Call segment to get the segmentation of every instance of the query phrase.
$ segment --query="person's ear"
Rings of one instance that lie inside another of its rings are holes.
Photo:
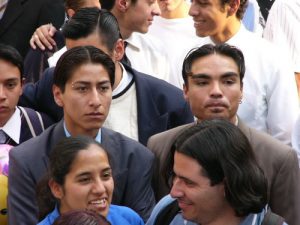
[[[50,179],[48,183],[48,184],[53,195],[56,199],[62,199],[62,198],[64,195],[63,189],[61,185],[56,182],[52,179]]]
[[[113,56],[115,60],[116,61],[120,61],[123,57],[125,53],[125,49],[124,42],[122,39],[118,39],[118,40],[115,45],[114,50],[114,56]]]
[[[53,84],[52,90],[54,98],[55,101],[58,106],[63,107],[64,103],[63,105],[63,98],[61,89],[58,86],[54,85]]]
[[[228,12],[227,10],[228,16],[232,16],[236,14],[240,6],[240,0],[230,0],[228,4]]]
[[[130,4],[130,0],[116,0],[116,5],[119,10],[123,12],[124,12],[129,8]]]
[[[188,91],[188,86],[185,84],[183,84],[183,91],[184,99],[188,102],[189,102]]]
[[[68,18],[74,17],[73,16],[75,13],[76,12],[72,9],[70,8],[66,10],[66,11]]]

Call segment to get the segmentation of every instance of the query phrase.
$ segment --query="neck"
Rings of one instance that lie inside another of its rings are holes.
[[[186,1],[183,1],[181,5],[180,5],[174,10],[167,10],[161,11],[161,17],[167,19],[172,19],[185,18],[189,16],[188,14],[190,6]]]
[[[69,118],[64,117],[64,120],[67,131],[69,132],[71,136],[85,135],[93,138],[97,138],[96,137],[99,131],[100,127],[96,129],[84,130],[78,127],[76,127],[73,125],[71,123],[68,119]]]
[[[231,17],[233,18],[230,18],[227,24],[223,30],[223,31],[215,35],[210,36],[210,37],[215,44],[219,44],[224,43],[233,37],[239,30],[241,25],[241,21],[235,17]]]
[[[123,75],[122,66],[121,68],[120,62],[116,62],[115,65],[115,81],[113,86],[113,90],[117,87],[122,79]]]

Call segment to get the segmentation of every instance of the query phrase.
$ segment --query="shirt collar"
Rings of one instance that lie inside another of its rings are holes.
[[[1,129],[17,144],[19,144],[20,140],[21,128],[21,113],[18,107],[17,108],[16,106],[15,111],[8,121],[7,122]]]
[[[102,138],[101,133],[101,128],[100,128],[97,135],[96,134],[95,140],[99,143],[101,143],[101,136]],[[66,127],[65,120],[63,124],[64,130],[66,137],[70,137],[71,135],[69,131],[68,131]]]

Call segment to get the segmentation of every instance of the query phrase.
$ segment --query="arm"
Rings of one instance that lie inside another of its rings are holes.
[[[17,147],[10,151],[9,166],[9,176],[8,183],[9,187],[8,194],[8,224],[28,225],[37,224],[37,210],[35,199],[35,182],[30,174],[29,167],[25,164],[26,160],[18,152],[24,150]]]
[[[271,210],[281,216],[284,217],[289,225],[296,225],[300,224],[300,180],[299,167],[297,158],[296,154],[294,150],[290,149],[290,151],[282,158],[282,162],[277,164],[281,165],[278,171],[271,189],[270,198],[271,199],[270,204]]]
[[[57,30],[56,29],[51,23],[40,26],[36,29],[32,36],[30,40],[30,46],[34,49],[36,49],[38,47],[42,50],[46,50],[45,45],[48,49],[52,50],[55,45],[56,47],[56,43],[53,37]]]
[[[294,124],[297,119],[299,111],[299,107],[297,90],[294,73],[293,73],[291,64],[287,59],[285,52],[281,52],[279,51],[272,55],[273,61],[273,69],[272,76],[269,77],[267,81],[270,87],[267,90],[267,94],[266,99],[268,107],[266,125],[267,123],[267,129],[269,134],[285,143],[286,144],[291,145],[291,134]]]
[[[128,159],[128,180],[126,186],[126,190],[124,196],[125,197],[124,201],[126,206],[128,206],[134,210],[142,217],[144,221],[147,221],[153,208],[155,204],[155,200],[153,191],[151,186],[151,182],[153,173],[153,163],[154,157],[152,153],[146,148],[139,144],[136,146],[130,146],[136,149],[133,154],[130,155]]]

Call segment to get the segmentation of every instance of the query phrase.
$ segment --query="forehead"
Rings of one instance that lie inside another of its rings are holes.
[[[177,175],[182,176],[201,176],[202,167],[201,166],[195,159],[188,156],[179,152],[175,151],[174,158],[174,171]]]
[[[95,83],[101,82],[110,81],[110,79],[109,75],[107,71],[102,64],[98,63],[94,63],[88,62],[81,65],[80,65],[76,68],[75,68],[67,82],[68,83],[80,82],[80,81],[84,82]]]
[[[232,73],[239,74],[239,70],[237,65],[234,60],[230,57],[224,55],[216,54],[212,54],[197,59],[193,61],[191,69],[191,73],[196,74],[203,73],[209,75],[221,75],[225,73]]]
[[[19,68],[10,62],[2,59],[0,59],[0,80],[15,79],[21,79],[21,74]]]
[[[75,40],[67,38],[66,41],[66,45],[67,49],[69,49],[80,46],[86,46],[88,45],[93,46],[101,50],[107,54],[109,54],[110,53],[107,47],[104,43],[102,38],[101,37],[98,32],[94,32],[86,37],[83,37]]]
[[[88,147],[88,148],[80,150],[76,156],[74,161],[72,164],[71,168],[71,172],[75,172],[84,170],[88,170],[93,169],[96,167],[109,167],[109,163],[108,158],[106,153],[103,149],[98,146],[94,144],[93,144]]]

